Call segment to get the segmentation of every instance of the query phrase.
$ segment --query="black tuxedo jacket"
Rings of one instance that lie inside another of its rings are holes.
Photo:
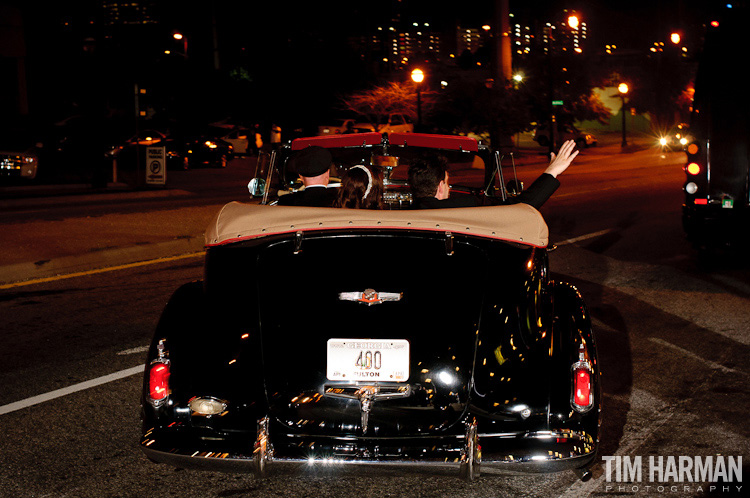
[[[528,189],[524,190],[520,195],[510,198],[504,202],[497,202],[494,204],[505,204],[526,203],[538,209],[546,202],[559,186],[560,182],[554,177],[546,173],[544,173],[531,184]],[[414,202],[414,208],[419,209],[451,208],[466,207],[474,207],[480,205],[478,199],[472,196],[454,196],[444,200],[440,200],[433,197],[425,198],[416,198]]]
[[[306,187],[304,190],[279,197],[278,205],[295,206],[322,207],[331,207],[336,199],[337,195],[337,188],[314,187]]]

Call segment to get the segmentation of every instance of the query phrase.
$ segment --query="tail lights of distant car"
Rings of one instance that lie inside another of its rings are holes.
[[[684,191],[689,196],[686,203],[694,205],[705,205],[709,203],[705,193],[708,179],[708,169],[704,158],[701,153],[702,148],[699,142],[690,142],[686,149],[688,162],[683,168],[687,176],[687,181],[684,187]]]
[[[170,368],[168,361],[161,360],[157,360],[149,366],[148,383],[149,401],[153,407],[157,407],[163,404],[166,400],[170,392],[169,386]]]

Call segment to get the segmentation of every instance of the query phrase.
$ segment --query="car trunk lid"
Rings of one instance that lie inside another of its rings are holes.
[[[466,242],[456,244],[453,251],[446,249],[445,239],[435,234],[411,237],[367,236],[334,238],[320,236],[304,240],[301,248],[290,240],[267,247],[258,257],[261,334],[265,383],[272,416],[295,432],[320,435],[410,435],[442,433],[459,421],[467,406],[484,295],[487,257],[483,250]]]

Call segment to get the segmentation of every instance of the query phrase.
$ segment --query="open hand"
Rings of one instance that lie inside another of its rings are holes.
[[[573,140],[569,140],[563,143],[557,155],[553,153],[551,155],[551,160],[549,166],[544,172],[551,175],[551,176],[556,177],[567,169],[579,152],[578,150],[575,150],[576,144]]]

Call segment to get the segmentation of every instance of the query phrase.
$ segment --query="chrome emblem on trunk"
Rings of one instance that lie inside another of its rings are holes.
[[[343,292],[339,293],[339,300],[346,301],[356,301],[370,306],[384,302],[393,301],[400,301],[403,296],[403,293],[388,292],[378,292],[372,288],[368,288],[361,292]]]
[[[326,385],[324,395],[325,396],[355,399],[360,402],[361,425],[363,435],[367,433],[369,426],[369,416],[375,401],[386,400],[411,396],[412,392],[411,386],[407,384],[398,386],[345,386],[341,385],[333,386]]]

